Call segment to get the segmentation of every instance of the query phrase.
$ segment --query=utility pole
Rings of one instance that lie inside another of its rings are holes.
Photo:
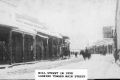
[[[118,15],[117,17],[118,7],[118,0],[116,0],[116,11],[115,15],[116,13],[115,18],[115,27],[114,40],[114,45],[116,52],[118,47],[117,44],[118,46],[117,37],[118,37],[117,34],[118,33],[117,30],[117,19]]]

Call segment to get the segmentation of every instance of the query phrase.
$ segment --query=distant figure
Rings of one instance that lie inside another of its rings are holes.
[[[105,56],[107,54],[107,50],[105,48],[103,55]]]
[[[114,55],[113,55],[115,59],[115,63],[117,63],[118,58],[119,60],[119,56],[118,53],[120,53],[116,50],[115,49]]]
[[[77,54],[79,53],[75,52],[75,56],[77,59]]]
[[[68,50],[68,55],[70,59],[70,57],[71,53],[69,49]]]
[[[88,51],[87,47],[86,46],[85,53],[83,49],[80,53],[83,57],[85,61],[87,57],[89,60],[91,57],[91,55]]]
[[[88,53],[88,50],[86,46],[85,53]]]
[[[91,57],[91,53],[89,53],[87,48],[87,46],[85,50],[86,56],[89,60]]]

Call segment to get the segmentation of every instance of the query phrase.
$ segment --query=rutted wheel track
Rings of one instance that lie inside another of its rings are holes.
[[[49,69],[61,66],[66,65],[72,63],[76,63],[84,59],[79,58],[77,59],[75,59],[67,61],[60,62],[53,64],[46,65],[32,68],[24,69],[14,71],[8,72],[1,74],[0,73],[0,78],[4,78],[9,76],[20,75],[22,74],[34,72],[36,70],[40,69],[44,70],[45,69]]]

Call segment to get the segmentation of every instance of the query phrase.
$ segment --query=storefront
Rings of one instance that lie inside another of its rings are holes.
[[[0,23],[0,56],[0,64],[12,64],[26,62],[34,61],[39,60],[44,60],[56,58],[59,58],[62,50],[61,46],[63,39],[62,39],[63,37],[58,33],[50,32],[52,31],[48,30],[44,27],[42,27],[41,23],[35,19],[33,19],[24,15],[18,15],[18,14],[10,21],[3,21],[5,22],[9,22],[9,24],[4,23],[2,24]]]
[[[4,25],[0,25],[0,64],[9,63],[11,62],[11,57],[12,59],[11,54],[11,28],[7,27],[9,26]]]

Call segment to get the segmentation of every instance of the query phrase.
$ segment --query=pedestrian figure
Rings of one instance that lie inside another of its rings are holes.
[[[90,59],[91,55],[88,51],[87,47],[86,46],[85,53],[87,58]]]
[[[117,61],[119,58],[118,52],[119,51],[115,50],[113,55],[115,59],[115,63],[117,63]]]
[[[71,54],[70,50],[69,49],[68,51],[69,59]]]
[[[75,56],[77,59],[77,54],[79,53],[75,52]]]
[[[118,56],[118,64],[120,67],[120,51],[119,49]]]

